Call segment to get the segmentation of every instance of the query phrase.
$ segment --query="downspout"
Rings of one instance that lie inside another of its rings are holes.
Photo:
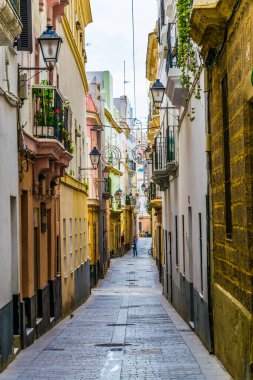
[[[208,298],[208,311],[209,319],[210,339],[210,343],[209,352],[212,353],[214,352],[214,344],[213,321],[213,314],[212,297],[213,265],[212,261],[213,245],[212,215],[212,200],[211,175],[212,171],[211,150],[211,118],[210,103],[211,75],[211,69],[207,65],[206,86],[207,84],[206,95],[206,106],[207,128],[206,132],[207,136],[206,152],[207,160],[207,184],[206,207],[207,233],[207,276]]]

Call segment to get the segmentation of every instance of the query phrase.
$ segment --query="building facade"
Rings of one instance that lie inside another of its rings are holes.
[[[19,4],[14,2],[2,2],[0,4],[0,156],[0,178],[1,182],[0,191],[0,224],[1,228],[0,237],[0,311],[0,372],[8,363],[20,347],[18,318],[19,318],[18,308],[20,295],[20,262],[19,239],[19,197],[18,186],[19,176],[17,134],[18,128],[18,118],[19,100],[17,90],[17,71],[18,59],[16,51],[13,47],[15,38],[20,34],[22,25],[19,13]]]
[[[10,322],[15,321],[15,347],[26,347],[56,323],[62,315],[85,300],[90,293],[89,276],[89,266],[88,255],[81,261],[81,251],[83,244],[80,239],[86,233],[80,221],[87,212],[87,187],[79,180],[77,170],[85,158],[84,144],[86,129],[85,95],[88,88],[85,73],[85,58],[82,54],[84,45],[84,34],[79,32],[91,21],[91,14],[89,1],[84,2],[80,7],[74,2],[69,5],[64,1],[52,2],[7,2],[6,7],[18,6],[18,11],[7,12],[12,18],[10,30],[6,30],[10,48],[3,52],[2,59],[13,68],[11,83],[8,82],[9,67],[6,71],[7,79],[7,93],[2,93],[12,111],[6,113],[16,125],[16,136],[7,136],[11,151],[15,148],[18,155],[12,154],[8,164],[14,165],[16,156],[19,160],[19,166],[12,176],[12,188],[9,195],[13,197],[19,193],[18,201],[11,198],[13,246],[13,265],[12,274],[17,276],[12,281],[16,296],[15,319],[11,315]],[[47,70],[39,47],[38,38],[47,28],[50,24],[64,40],[62,51],[57,64]],[[64,244],[64,219],[69,221],[72,217],[73,229],[69,229],[68,239],[73,236],[73,251],[69,242],[66,259]],[[15,244],[15,230],[18,226],[14,220],[19,216],[20,233]],[[71,70],[73,80],[70,84],[65,72]],[[71,251],[75,257],[73,272],[71,265]],[[13,48],[12,38],[20,34]],[[4,339],[10,350],[10,336]],[[10,88],[12,93],[12,99],[8,99]],[[18,260],[17,250],[20,245],[20,255]],[[76,139],[80,134],[82,143]],[[73,63],[67,68],[67,61]],[[78,101],[84,106],[78,108]],[[5,349],[2,358],[6,360]],[[18,103],[18,113],[14,108]],[[15,193],[14,184],[18,185]],[[24,27],[21,32],[21,21]],[[1,12],[6,22],[6,16]],[[20,11],[20,21],[17,16]],[[81,267],[85,263],[85,270]],[[9,326],[6,331],[11,331]]]
[[[213,242],[212,293],[213,309],[214,347],[215,353],[230,373],[234,379],[251,379],[253,375],[252,302],[252,193],[253,186],[252,149],[252,120],[253,110],[252,106],[253,96],[252,74],[253,60],[252,38],[253,22],[253,4],[249,1],[237,1],[219,1],[193,2],[191,21],[191,31],[193,39],[199,44],[208,71],[209,97],[208,105],[211,140],[211,157],[212,167],[211,174],[212,194]]]
[[[210,256],[208,236],[210,226],[209,215],[209,200],[208,153],[206,152],[207,116],[206,76],[199,59],[197,63],[198,67],[196,75],[191,78],[192,84],[187,91],[181,84],[180,79],[182,72],[178,65],[177,56],[177,44],[178,38],[176,12],[176,2],[159,1],[158,6],[158,24],[157,28],[158,42],[158,48],[154,40],[153,33],[149,37],[147,60],[147,76],[151,83],[151,88],[157,74],[165,90],[163,101],[157,109],[151,101],[149,141],[153,145],[152,172],[150,191],[150,206],[155,210],[152,211],[153,223],[152,222],[154,244],[153,251],[160,273],[160,278],[164,287],[164,293],[176,309],[198,335],[210,351],[212,351],[211,321],[210,312],[210,293],[209,289],[210,279]],[[195,97],[197,87],[201,93]],[[158,60],[157,67],[154,61],[156,56]]]

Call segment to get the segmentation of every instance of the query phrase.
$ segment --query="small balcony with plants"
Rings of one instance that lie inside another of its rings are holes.
[[[20,17],[20,0],[0,0],[0,46],[13,46],[15,40],[21,33],[22,29],[22,25]]]
[[[175,143],[177,126],[168,126],[166,132],[166,136],[158,135],[155,139],[153,148],[152,171],[152,178],[155,183],[160,186],[163,192],[168,187],[169,181],[169,177],[175,175],[178,167],[176,159]]]
[[[58,89],[54,86],[51,86],[47,84],[43,84],[39,85],[33,86],[32,90],[33,112],[33,135],[38,138],[54,139],[61,143],[68,152],[73,153],[73,147],[70,133],[69,112],[69,108],[64,104],[64,100]]]

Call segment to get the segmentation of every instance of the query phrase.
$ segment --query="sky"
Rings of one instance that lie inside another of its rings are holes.
[[[93,23],[89,24],[86,30],[86,49],[88,61],[86,68],[87,71],[101,71],[108,70],[112,73],[114,86],[113,93],[113,97],[118,97],[124,94],[124,60],[126,68],[126,80],[130,82],[126,84],[126,94],[129,98],[133,107],[134,103],[134,88],[132,38],[132,0],[90,0],[93,20]],[[157,16],[157,0],[134,0],[135,47],[136,77],[136,118],[141,120],[144,126],[148,113],[148,82],[145,77],[146,71],[146,57],[148,38],[148,34],[154,30]]]

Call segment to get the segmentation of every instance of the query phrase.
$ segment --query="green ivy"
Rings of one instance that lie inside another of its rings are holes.
[[[196,57],[196,50],[190,37],[190,31],[191,29],[190,20],[192,4],[192,0],[177,0],[177,18],[178,40],[178,65],[181,69],[182,73],[180,79],[181,85],[188,90],[190,89],[193,83],[192,80],[197,73],[198,65]],[[200,86],[197,86],[194,92],[197,99],[200,99]]]

